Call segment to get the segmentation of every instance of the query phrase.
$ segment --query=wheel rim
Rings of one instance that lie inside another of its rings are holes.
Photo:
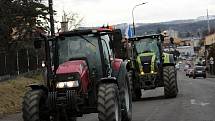
[[[119,121],[119,105],[117,101],[115,103],[115,117],[116,121]]]
[[[126,109],[128,113],[130,109],[130,102],[128,90],[126,91],[125,92],[125,97]]]

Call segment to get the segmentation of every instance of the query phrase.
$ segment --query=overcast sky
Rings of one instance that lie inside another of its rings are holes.
[[[81,14],[79,15],[84,17],[83,26],[100,26],[104,24],[109,24],[128,23],[132,23],[132,8],[137,4],[144,2],[148,2],[147,4],[137,7],[134,12],[135,16],[135,22],[142,23],[148,23],[168,21],[172,20],[185,19],[190,19],[206,15],[206,9],[209,9],[209,15],[215,15],[215,0],[54,0],[54,8],[57,12],[57,18],[61,20],[61,16],[63,11],[64,10],[68,12],[72,11]]]

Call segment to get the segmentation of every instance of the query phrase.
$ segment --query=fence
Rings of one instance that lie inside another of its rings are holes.
[[[18,75],[22,73],[28,72],[30,71],[39,69],[41,66],[42,59],[43,60],[45,59],[43,57],[40,52],[40,55],[39,52],[32,49],[21,49],[19,50],[13,51],[0,53],[0,76],[7,75]]]

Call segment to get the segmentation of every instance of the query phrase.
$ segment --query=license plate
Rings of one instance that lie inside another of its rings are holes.
[[[202,73],[202,71],[197,71],[198,73]]]

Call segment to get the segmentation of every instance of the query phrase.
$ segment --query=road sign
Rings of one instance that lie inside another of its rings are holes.
[[[213,59],[211,62],[210,60],[210,64],[213,65],[214,63]]]
[[[213,61],[214,60],[213,57],[210,57],[210,61]]]

